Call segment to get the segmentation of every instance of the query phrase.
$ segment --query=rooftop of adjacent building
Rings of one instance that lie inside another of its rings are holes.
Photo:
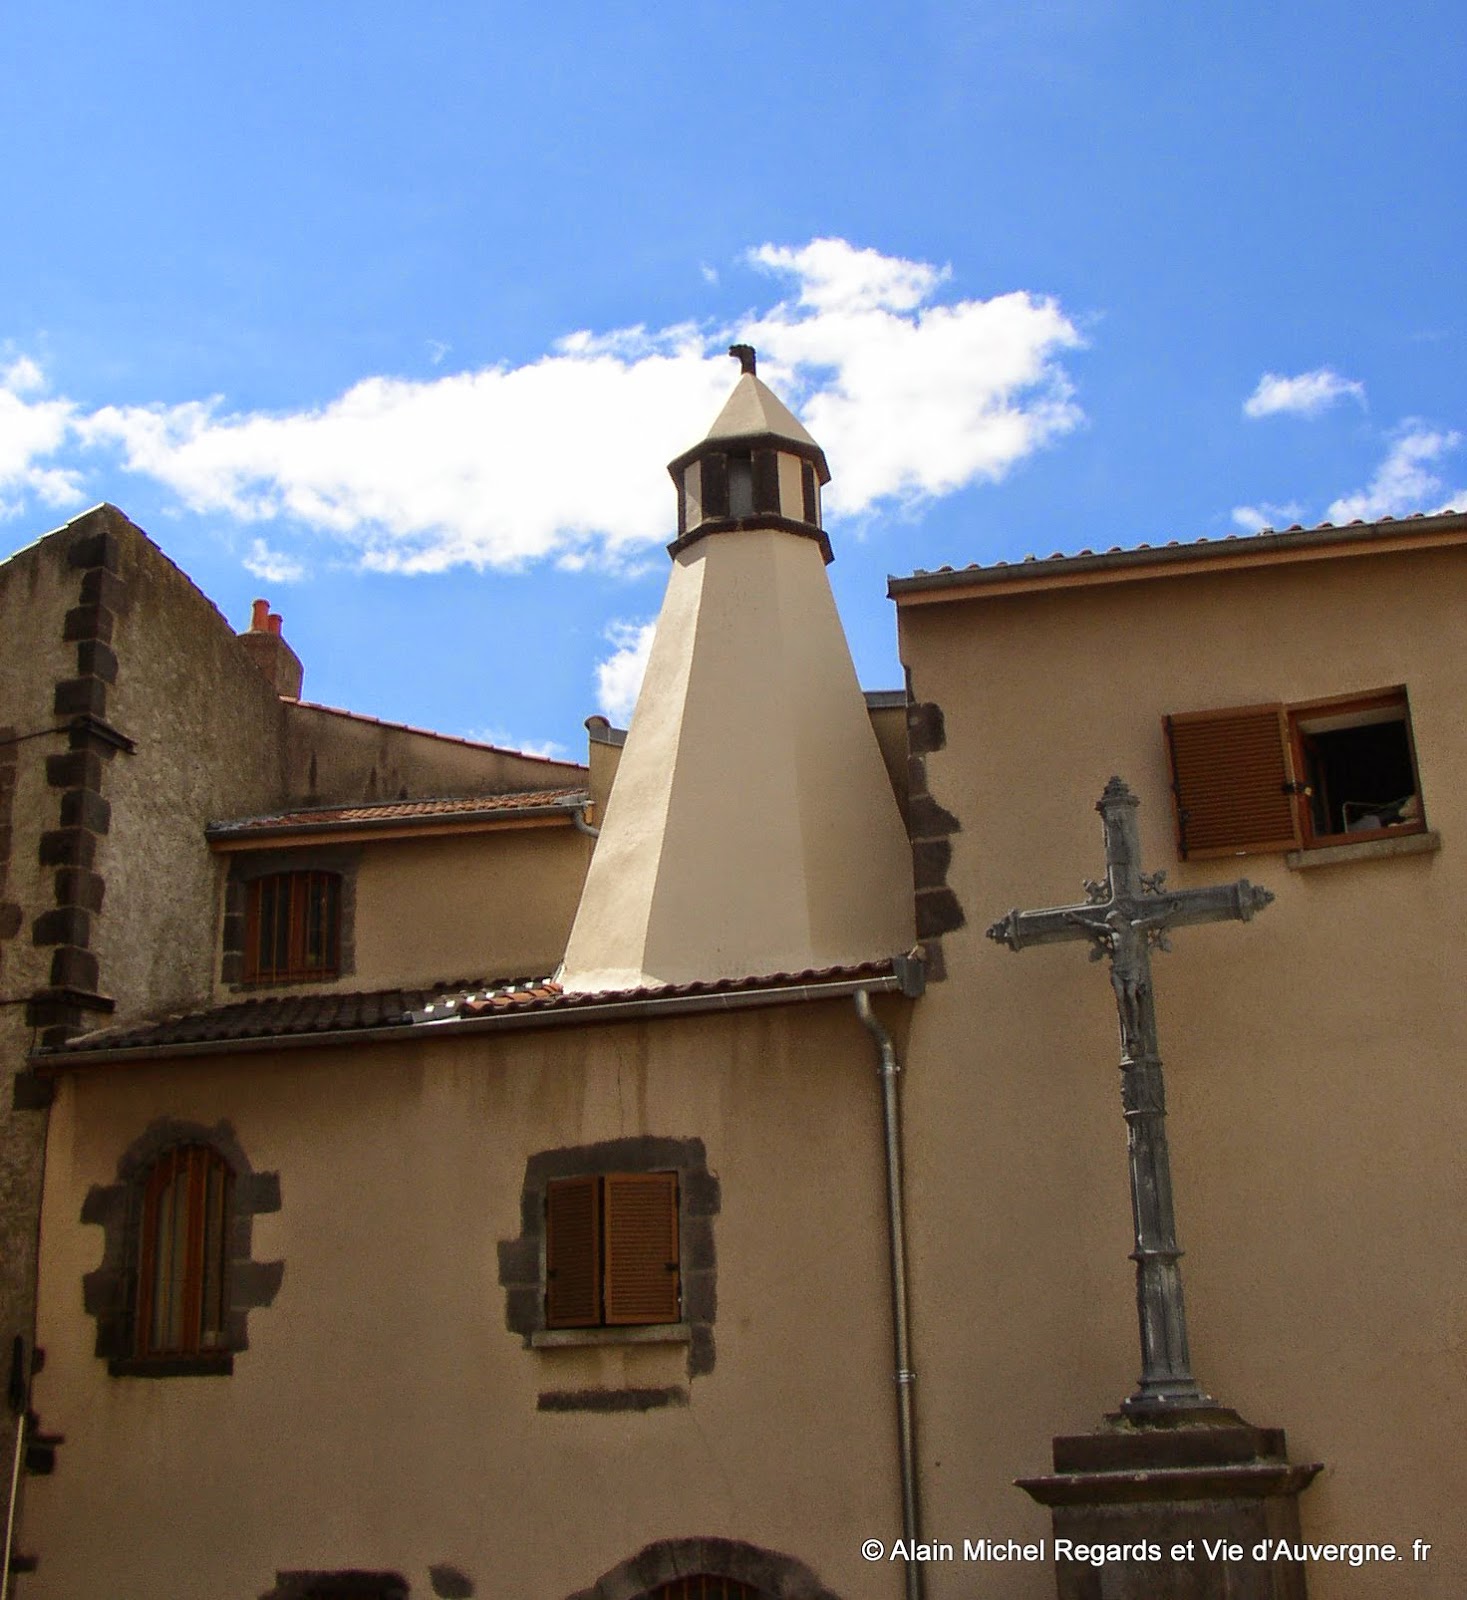
[[[1281,531],[1266,528],[1256,533],[1123,547],[1117,545],[1103,551],[1056,552],[1045,559],[1031,554],[1014,563],[1002,560],[888,577],[888,594],[899,606],[992,596],[1040,589],[1128,581],[1181,574],[1440,547],[1467,541],[1467,514],[1451,509],[1367,522],[1359,519],[1343,527],[1324,521],[1309,529],[1297,524]]]
[[[34,1054],[37,1068],[286,1047],[363,1042],[367,1038],[442,1036],[454,1032],[624,1020],[653,1015],[736,1010],[848,997],[856,991],[920,993],[924,982],[923,961],[915,955],[837,967],[780,972],[588,994],[566,992],[550,977],[462,981],[349,993],[297,993],[266,995],[123,1026],[98,1029]]]
[[[323,831],[377,833],[409,822],[420,827],[440,826],[449,827],[482,821],[500,823],[578,813],[588,805],[591,796],[585,787],[565,787],[547,790],[513,791],[484,795],[399,800],[351,806],[319,806],[207,823],[204,834],[213,844],[248,843],[281,835],[315,835]]]

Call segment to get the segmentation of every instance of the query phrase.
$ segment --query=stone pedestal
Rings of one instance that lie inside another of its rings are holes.
[[[1305,1600],[1306,1584],[1303,1563],[1255,1556],[1255,1547],[1299,1539],[1298,1497],[1321,1467],[1288,1463],[1283,1430],[1256,1428],[1224,1408],[1190,1408],[1141,1420],[1114,1414],[1093,1434],[1053,1439],[1054,1473],[1017,1481],[1031,1496],[1052,1510],[1058,1600]]]

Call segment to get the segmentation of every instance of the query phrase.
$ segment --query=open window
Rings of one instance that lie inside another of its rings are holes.
[[[680,1315],[678,1179],[675,1171],[577,1176],[551,1180],[546,1191],[546,1324],[547,1328],[606,1327],[674,1324]]]
[[[1298,775],[1304,786],[1306,844],[1376,836],[1389,831],[1418,830],[1423,826],[1418,778],[1408,709],[1404,690],[1342,703],[1296,708],[1290,718]]]
[[[1180,853],[1185,860],[1356,843],[1425,829],[1406,690],[1395,688],[1286,706],[1275,704],[1180,714],[1164,718]]]

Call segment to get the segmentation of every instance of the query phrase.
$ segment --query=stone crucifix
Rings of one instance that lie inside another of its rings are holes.
[[[1165,872],[1141,872],[1137,798],[1119,777],[1111,777],[1096,808],[1103,818],[1106,855],[1106,881],[1085,880],[1086,904],[1013,912],[987,930],[988,937],[1016,951],[1035,945],[1082,939],[1090,941],[1092,961],[1108,957],[1119,1017],[1124,1114],[1127,1124],[1142,1369],[1138,1390],[1121,1405],[1124,1413],[1142,1415],[1215,1405],[1191,1373],[1166,1136],[1163,1073],[1158,1047],[1149,949],[1170,949],[1166,933],[1174,927],[1224,920],[1249,920],[1275,897],[1244,879],[1223,885],[1183,890],[1164,889]]]

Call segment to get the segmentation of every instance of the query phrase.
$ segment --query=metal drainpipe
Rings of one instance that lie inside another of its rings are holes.
[[[600,827],[592,825],[587,819],[586,814],[590,807],[585,807],[571,814],[572,823],[576,830],[594,839],[600,836]]]
[[[11,1407],[17,1412],[14,1454],[6,1519],[3,1564],[0,1568],[0,1600],[5,1600],[10,1588],[10,1566],[14,1543],[14,1534],[20,1479],[24,1457],[29,1405],[29,1387],[25,1377],[25,1350],[23,1338],[18,1334],[14,1340],[8,1396]]]
[[[913,1398],[914,1375],[910,1363],[907,1281],[903,1217],[901,1119],[896,1076],[901,1071],[890,1035],[875,1016],[866,989],[853,996],[858,1017],[877,1043],[882,1091],[889,1234],[889,1253],[900,1469],[903,1509],[903,1538],[909,1552],[914,1549],[919,1537]],[[922,1600],[923,1586],[922,1565],[909,1554],[905,1562],[906,1600]]]

